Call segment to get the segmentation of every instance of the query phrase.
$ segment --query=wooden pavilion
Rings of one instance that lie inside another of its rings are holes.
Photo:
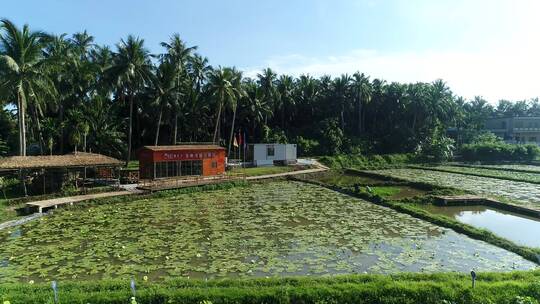
[[[70,154],[62,155],[38,156],[16,156],[0,158],[0,175],[11,175],[18,173],[20,178],[25,182],[32,181],[32,185],[37,178],[42,180],[38,183],[43,193],[60,191],[66,180],[73,181],[76,188],[80,186],[86,186],[89,182],[93,183],[97,182],[108,183],[118,183],[117,169],[123,165],[121,161],[114,158],[99,154],[82,152],[78,152]]]

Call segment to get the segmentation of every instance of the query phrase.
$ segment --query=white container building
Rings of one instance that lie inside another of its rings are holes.
[[[252,144],[253,158],[253,164],[256,166],[270,166],[276,163],[288,164],[292,164],[297,162],[297,144],[273,144],[261,143],[259,144]]]

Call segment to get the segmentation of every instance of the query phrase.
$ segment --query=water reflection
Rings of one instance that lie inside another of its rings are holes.
[[[532,247],[540,247],[540,220],[535,218],[497,209],[490,208],[485,206],[436,206],[431,205],[423,207],[431,213],[442,214],[454,218],[463,223],[489,230],[502,237],[511,240],[517,244]]]

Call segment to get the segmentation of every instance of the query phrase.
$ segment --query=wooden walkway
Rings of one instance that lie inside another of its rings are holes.
[[[44,209],[53,207],[56,208],[61,205],[72,205],[79,202],[96,199],[111,197],[129,195],[136,193],[132,191],[115,191],[113,192],[108,192],[92,194],[57,198],[45,200],[30,202],[26,203],[26,208],[37,208],[39,213],[42,213]]]

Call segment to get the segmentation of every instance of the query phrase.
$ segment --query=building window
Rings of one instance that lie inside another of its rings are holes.
[[[192,168],[192,175],[202,175],[202,161],[200,160],[196,161],[193,161]]]
[[[502,121],[504,122],[501,122],[501,129],[506,129],[506,121]]]
[[[267,156],[272,156],[272,158],[275,154],[275,150],[273,145],[268,145],[267,148]]]
[[[217,168],[217,161],[212,161],[211,166],[213,168]]]
[[[529,140],[529,142],[536,142],[536,137],[530,137]]]
[[[191,167],[192,162],[190,161],[182,161],[181,166],[181,175],[184,176],[191,175],[192,169],[192,165]]]

